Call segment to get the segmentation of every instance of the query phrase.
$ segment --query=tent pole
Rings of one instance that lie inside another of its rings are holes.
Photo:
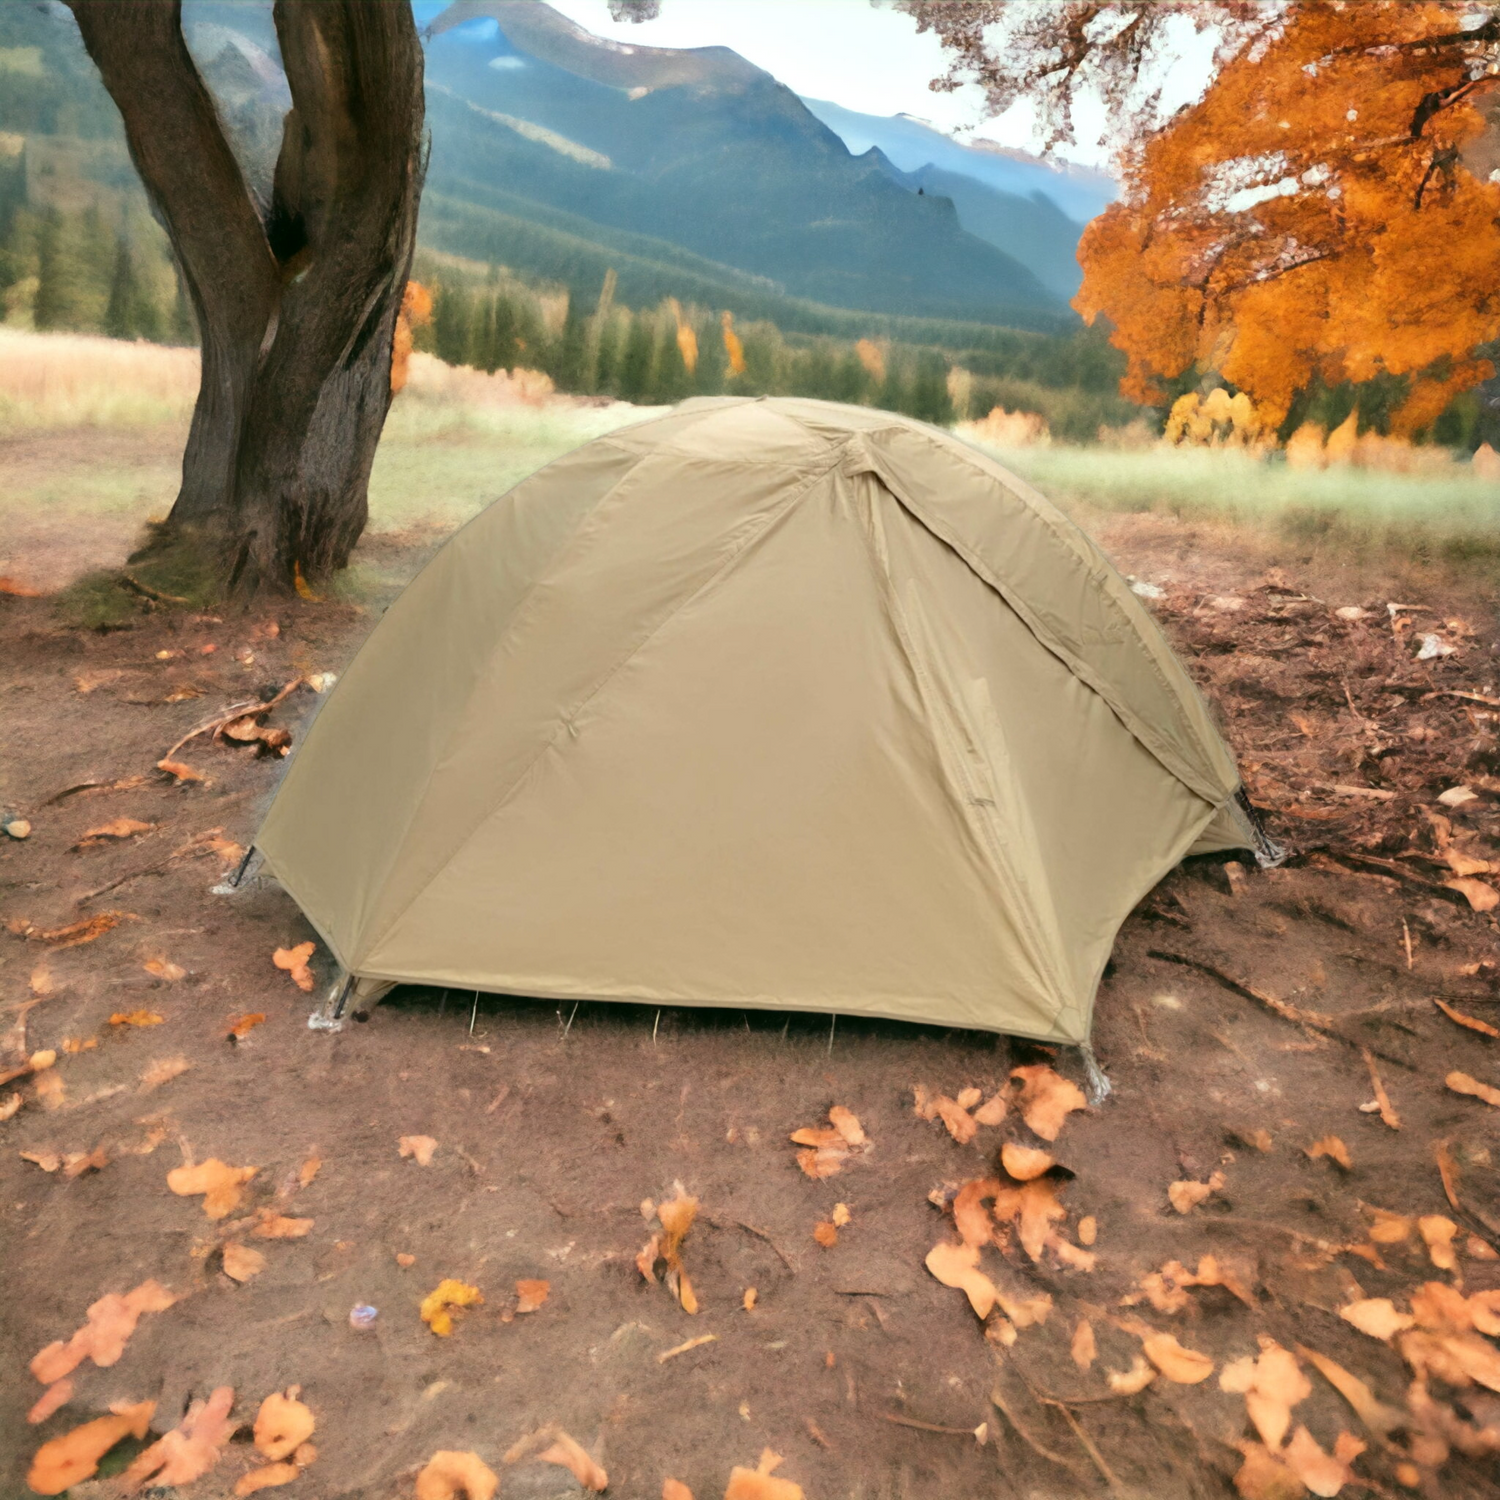
[[[334,982],[321,1005],[309,1016],[308,1027],[315,1030],[338,1031],[343,1028],[343,1014],[355,981],[353,973],[347,973]]]

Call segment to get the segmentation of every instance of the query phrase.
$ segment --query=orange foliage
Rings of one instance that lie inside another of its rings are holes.
[[[733,315],[727,310],[721,314],[723,341],[727,358],[729,375],[736,376],[743,374],[746,369],[742,342],[733,327]]]
[[[1482,179],[1464,157],[1486,126],[1481,106],[1495,91],[1496,20],[1476,27],[1477,8],[1467,0],[1364,0],[1356,6],[1293,0],[1280,27],[1263,33],[1225,64],[1201,101],[1126,154],[1123,197],[1087,228],[1079,252],[1086,279],[1074,304],[1089,322],[1103,315],[1114,325],[1111,340],[1130,357],[1123,392],[1146,403],[1164,400],[1158,381],[1201,365],[1250,396],[1261,424],[1274,429],[1310,382],[1364,382],[1384,373],[1409,378],[1408,394],[1391,421],[1397,435],[1411,435],[1431,423],[1454,396],[1494,374],[1475,348],[1500,336],[1500,182]]]
[[[426,324],[430,319],[433,305],[430,293],[418,281],[407,281],[393,334],[392,362],[390,379],[392,394],[399,392],[406,384],[415,328]]]

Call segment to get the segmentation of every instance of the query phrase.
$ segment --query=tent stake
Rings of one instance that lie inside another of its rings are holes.
[[[566,1040],[569,1033],[580,1002],[575,1001],[575,1005],[570,1013],[568,1020],[563,1032],[563,1040]]]
[[[473,1007],[471,1013],[471,1020],[468,1033],[471,1039],[474,1032],[475,1022],[477,1015],[477,1009],[479,1001],[479,991],[477,988],[474,993]]]
[[[661,1010],[657,1009],[655,1020],[653,1027],[653,1048],[657,1043],[657,1035],[661,1014]]]
[[[830,1032],[827,1050],[830,1057],[833,1049],[834,1035],[836,1024],[836,1015],[830,1016]]]
[[[1086,1041],[1080,1044],[1079,1050],[1086,1074],[1090,1104],[1098,1105],[1112,1093],[1112,1085],[1099,1064],[1090,1043]]]

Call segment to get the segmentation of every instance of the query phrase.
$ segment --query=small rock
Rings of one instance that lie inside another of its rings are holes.
[[[12,839],[23,840],[27,838],[31,831],[31,823],[27,820],[15,815],[0,815],[0,831]]]
[[[374,1326],[378,1316],[378,1309],[368,1304],[356,1304],[349,1313],[349,1325],[357,1331],[366,1331]]]
[[[1360,606],[1343,606],[1334,611],[1335,616],[1343,621],[1356,622],[1367,618],[1368,612]]]
[[[1451,808],[1456,808],[1478,799],[1476,793],[1466,785],[1459,785],[1450,788],[1439,795],[1437,799],[1441,804]]]
[[[1151,599],[1159,599],[1165,597],[1165,591],[1160,587],[1145,581],[1132,578],[1130,582],[1131,591],[1141,597]]]
[[[1416,654],[1416,660],[1429,660],[1456,654],[1458,648],[1436,633],[1427,633],[1416,636],[1420,648]]]

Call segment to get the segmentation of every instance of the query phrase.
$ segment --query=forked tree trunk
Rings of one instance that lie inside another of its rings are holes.
[[[181,488],[157,545],[204,556],[224,586],[241,592],[290,587],[298,574],[311,581],[344,566],[366,523],[368,474],[389,404],[392,339],[413,250],[423,164],[422,54],[407,0],[275,0],[275,25],[291,94],[269,211],[263,223],[182,36],[179,0],[69,0],[87,48],[121,113],[132,158],[170,238],[198,317],[202,350],[201,385],[184,456]]]

